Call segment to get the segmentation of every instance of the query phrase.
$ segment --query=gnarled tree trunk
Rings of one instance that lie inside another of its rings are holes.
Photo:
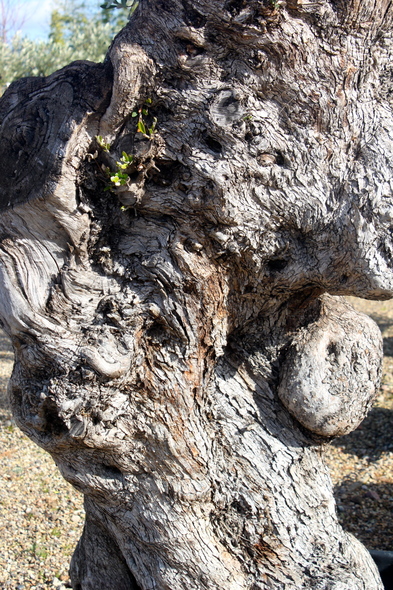
[[[338,525],[329,475],[321,457],[324,444],[355,428],[370,407],[380,374],[381,340],[375,324],[338,297],[347,294],[379,299],[392,296],[392,136],[391,3],[386,0],[315,1],[225,0],[142,0],[129,24],[116,38],[103,65],[79,61],[44,79],[25,79],[13,84],[1,100],[0,317],[14,344],[16,361],[9,389],[15,418],[22,429],[53,456],[65,478],[85,494],[86,526],[70,566],[75,590],[300,590],[375,590],[383,588],[367,550]]]

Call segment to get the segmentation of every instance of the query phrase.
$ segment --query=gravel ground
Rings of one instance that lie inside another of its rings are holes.
[[[6,386],[12,367],[12,353],[7,339],[0,331],[0,590],[64,590],[70,587],[68,572],[69,560],[83,527],[83,508],[81,495],[62,479],[50,457],[26,438],[13,424],[6,399]],[[374,408],[360,427],[353,433],[336,441],[326,449],[326,460],[330,467],[335,490],[339,517],[345,529],[353,533],[370,549],[393,550],[393,318],[393,302],[367,302],[351,299],[352,304],[373,317],[379,323],[384,339],[384,367],[381,391]]]
[[[6,385],[12,369],[13,357],[8,339],[0,331],[0,589],[5,590],[47,590],[51,589],[64,590],[71,587],[68,574],[69,561],[83,528],[83,516],[82,495],[74,490],[59,474],[51,457],[30,441],[13,423],[6,399]]]

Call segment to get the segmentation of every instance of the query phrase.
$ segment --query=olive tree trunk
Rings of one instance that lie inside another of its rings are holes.
[[[9,389],[15,419],[24,432],[53,456],[63,476],[85,495],[86,525],[70,565],[74,590],[382,590],[382,583],[366,549],[338,525],[329,473],[323,462],[323,447],[333,438],[354,430],[370,408],[380,376],[381,338],[375,323],[352,309],[340,295],[381,299],[393,296],[392,215],[393,130],[392,5],[386,0],[287,0],[141,0],[129,24],[114,40],[104,64],[77,62],[46,78],[28,78],[12,84],[0,101],[0,318],[13,343],[16,361]]]

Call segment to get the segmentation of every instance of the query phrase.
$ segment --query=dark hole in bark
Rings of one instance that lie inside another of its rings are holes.
[[[46,399],[44,404],[42,410],[45,421],[45,430],[50,433],[54,435],[59,435],[64,433],[68,430],[63,420],[59,417],[56,404],[52,400]]]
[[[198,46],[191,42],[190,40],[181,38],[177,38],[176,42],[179,48],[179,52],[181,53],[185,53],[191,57],[194,57],[201,54],[205,51],[203,47]]]
[[[224,8],[233,16],[237,16],[247,5],[247,1],[245,0],[228,0],[225,5]]]
[[[231,503],[231,507],[238,513],[245,516],[250,516],[253,514],[252,513],[249,507],[241,500],[235,500]]]
[[[140,172],[136,171],[129,174],[130,181],[131,180],[132,181],[137,181],[138,178],[140,174]]]
[[[196,284],[190,281],[185,284],[183,288],[184,292],[191,295],[198,295],[198,289]]]
[[[332,342],[328,345],[327,350],[327,352],[329,356],[332,356],[337,357],[338,355],[338,348],[336,343]]]
[[[341,9],[343,4],[343,0],[330,0],[331,6],[332,4],[333,9],[337,11]]]
[[[120,469],[115,466],[112,465],[102,464],[102,470],[105,477],[118,479],[123,477],[123,475]]]
[[[151,182],[158,186],[162,186],[165,187],[171,185],[174,179],[178,177],[181,172],[182,172],[184,167],[176,161],[157,160],[155,164],[158,170],[154,169],[148,182]]]
[[[221,101],[219,107],[221,108],[219,109],[224,109],[230,106],[231,104],[238,103],[238,101],[233,95],[229,95],[231,96],[228,96]]]
[[[205,143],[211,151],[212,151],[216,154],[220,154],[222,150],[222,146],[220,142],[219,142],[211,136],[208,136],[204,138]]]
[[[246,285],[244,288],[244,293],[247,294],[251,293],[253,292],[253,288],[252,285]]]
[[[192,26],[197,29],[203,27],[206,23],[207,19],[197,11],[187,2],[183,0],[184,12],[184,17],[185,21],[188,26]]]
[[[168,340],[168,331],[166,327],[158,318],[146,332],[147,339],[152,345],[157,344],[161,345]]]
[[[285,164],[285,159],[282,153],[283,152],[277,151],[275,154],[275,164],[279,166],[284,166]]]
[[[343,274],[340,278],[340,282],[343,284],[347,283],[349,277],[347,276],[349,275]]]
[[[288,263],[288,261],[283,259],[275,259],[268,261],[267,265],[270,272],[279,272],[283,270],[284,270]]]

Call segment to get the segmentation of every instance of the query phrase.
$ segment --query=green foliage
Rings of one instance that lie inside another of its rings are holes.
[[[133,163],[134,157],[132,154],[127,154],[127,153],[123,151],[119,162],[118,160],[116,163],[119,170],[123,170],[126,169]]]
[[[104,190],[109,191],[115,194],[124,191],[118,187],[131,187],[131,175],[136,172],[146,171],[155,165],[146,161],[142,158],[127,153],[123,150],[121,156],[117,161],[115,155],[110,153],[111,149],[111,145],[105,141],[102,136],[98,135],[94,137],[105,156],[101,160],[101,169],[110,180],[110,184],[107,184]],[[157,137],[156,125],[158,118],[150,116],[148,107],[152,104],[152,98],[147,98],[141,107],[131,113],[131,118],[139,118],[136,122],[136,132],[141,134],[150,141],[152,147]],[[92,159],[98,158],[99,152],[95,152]],[[121,209],[125,211],[128,207],[123,206]]]
[[[105,190],[113,190],[120,186],[127,186],[129,179],[129,174],[130,168],[134,162],[134,156],[123,151],[120,160],[116,161],[114,166],[115,170],[111,170],[111,167],[104,166],[105,175],[110,179],[111,184],[107,186]],[[106,141],[99,135],[95,137],[98,144],[103,151],[109,154],[110,152],[110,144],[105,142]],[[112,157],[111,159],[113,163]]]
[[[144,118],[149,115],[148,105],[152,104],[152,99],[148,98],[142,106],[137,111],[133,111],[131,115],[133,118],[138,117],[137,127],[137,131],[143,134],[146,138],[151,139],[156,131],[157,118],[153,117],[151,125],[149,127]]]
[[[123,151],[120,161],[116,161],[116,170],[113,172],[107,167],[106,172],[112,184],[108,188],[109,191],[116,187],[122,186],[126,186],[130,178],[128,173],[131,165],[132,165],[134,160],[134,156]]]
[[[108,152],[110,151],[110,144],[105,142],[101,135],[97,135],[96,138],[97,142],[99,145],[103,150],[103,151]]]
[[[109,0],[102,4],[101,8],[105,10],[120,9],[129,9],[129,18],[134,13],[139,4],[139,0]]]
[[[273,9],[276,10],[280,10],[278,9],[282,8],[282,0],[270,0],[270,4]]]
[[[49,37],[48,41],[34,41],[17,35],[8,43],[0,43],[0,82],[2,89],[18,78],[29,76],[45,76],[76,60],[88,60],[96,62],[103,61],[108,48],[117,31],[124,26],[127,21],[127,10],[120,11],[115,17],[108,18],[107,13],[99,9],[91,10],[86,5],[73,2],[59,6],[52,12]]]
[[[112,185],[116,187],[120,186],[124,186],[127,185],[129,179],[129,175],[128,174],[124,172],[119,171],[110,176],[110,181],[114,184]]]

